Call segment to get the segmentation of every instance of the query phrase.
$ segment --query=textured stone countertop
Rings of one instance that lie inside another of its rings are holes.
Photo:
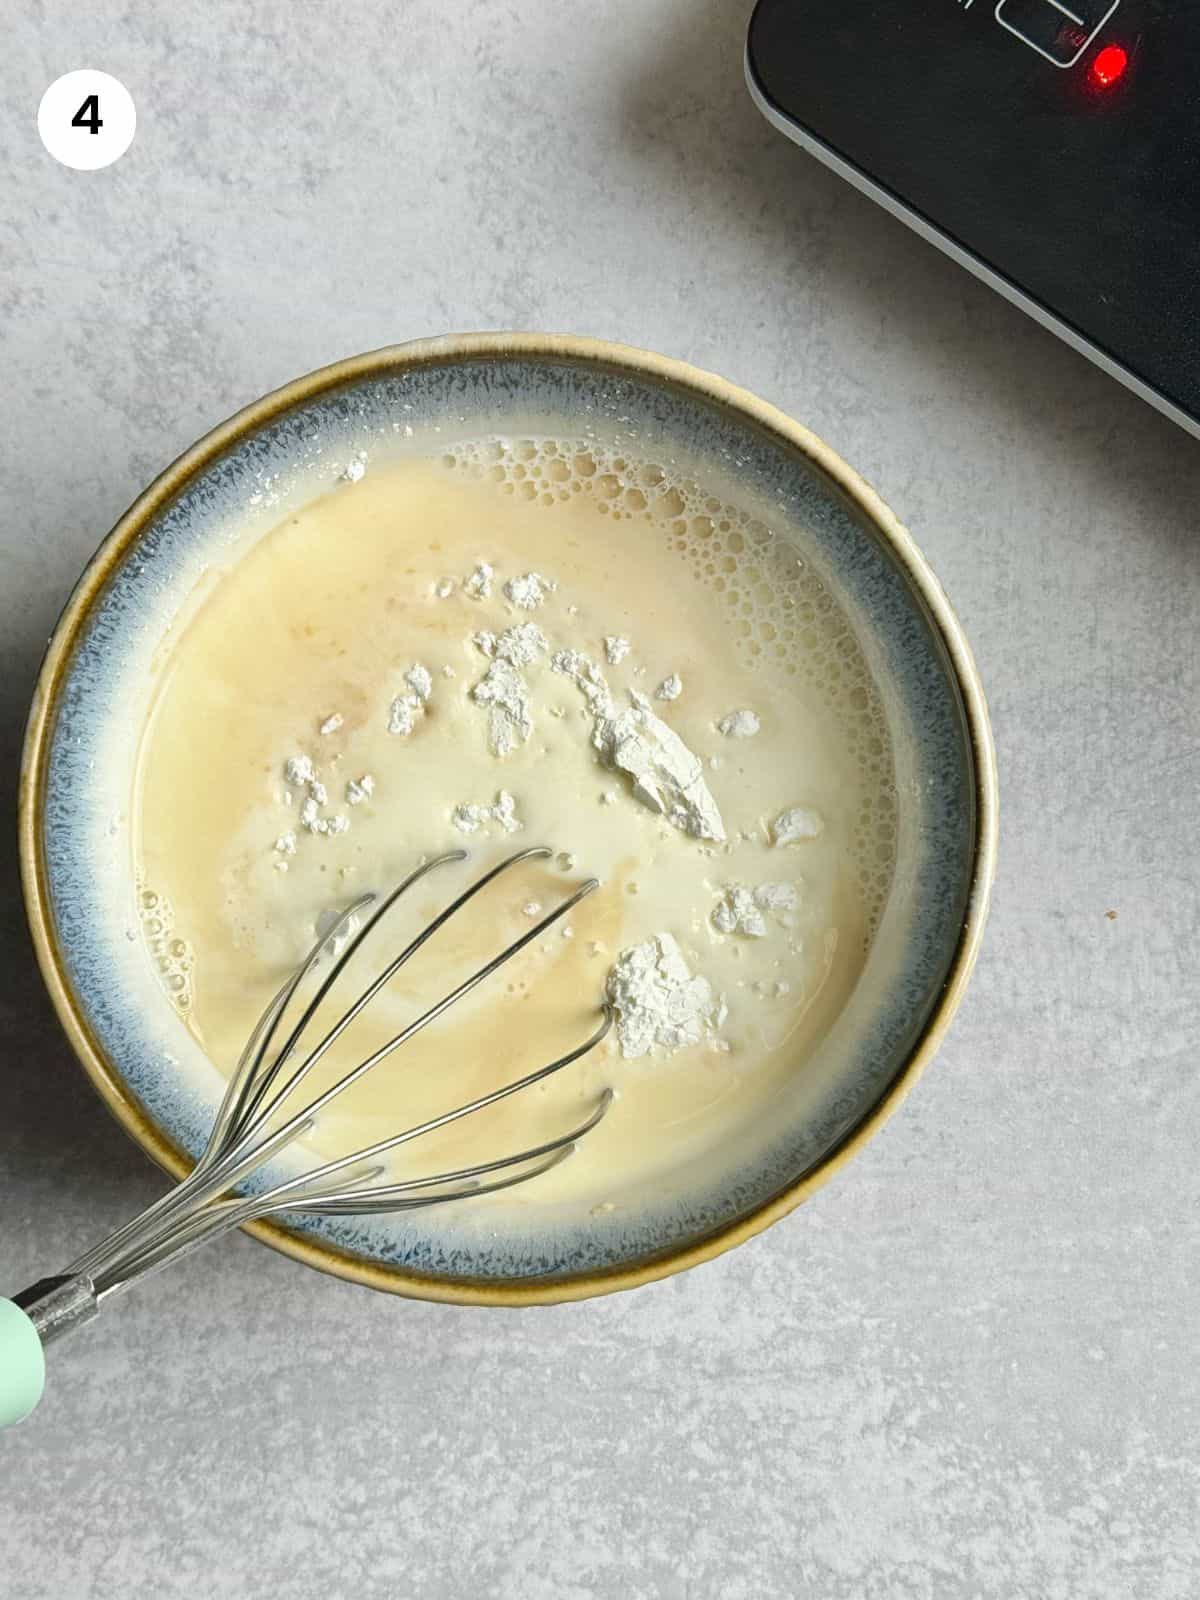
[[[609,1300],[513,1314],[405,1303],[321,1277],[241,1237],[192,1258],[122,1304],[56,1361],[43,1408],[3,1442],[0,1593],[6,1597],[492,1596],[499,1600],[1189,1600],[1200,1592],[1200,1079],[1198,1075],[1200,447],[767,128],[741,81],[747,0],[402,1],[160,0],[93,7],[43,0],[8,17],[0,73],[0,341],[5,399],[0,471],[0,781],[6,832],[0,912],[0,1236],[7,1289],[54,1268],[160,1191],[161,1178],[102,1111],[61,1039],[37,976],[22,919],[11,840],[18,741],[41,646],[85,557],[143,483],[212,423],[281,381],[345,354],[436,331],[511,326],[589,332],[672,353],[729,376],[801,418],[860,468],[915,532],[966,623],[991,698],[1002,777],[1002,858],[989,934],[971,992],[934,1069],[868,1151],[795,1216],[748,1245],[679,1279]],[[82,65],[113,71],[135,95],[140,128],[129,154],[104,173],[70,173],[42,152],[33,116],[50,79]]]

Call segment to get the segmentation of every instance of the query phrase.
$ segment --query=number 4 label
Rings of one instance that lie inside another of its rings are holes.
[[[71,120],[71,127],[86,127],[92,135],[98,135],[103,125],[99,110],[99,96],[95,92],[87,96],[74,115]]]
[[[44,92],[37,115],[39,133],[47,152],[63,165],[78,170],[98,170],[118,160],[131,145],[136,127],[136,108],[127,88],[112,75],[95,69],[81,69],[67,73],[53,82]]]

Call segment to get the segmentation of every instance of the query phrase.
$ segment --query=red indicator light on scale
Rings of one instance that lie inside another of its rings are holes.
[[[1098,88],[1106,90],[1113,87],[1124,75],[1127,69],[1129,60],[1128,53],[1124,47],[1114,44],[1103,47],[1091,62],[1090,75],[1093,82]]]

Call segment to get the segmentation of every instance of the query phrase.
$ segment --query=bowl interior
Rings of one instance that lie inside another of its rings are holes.
[[[162,994],[137,929],[130,786],[153,666],[170,647],[171,627],[206,574],[227,565],[293,508],[326,491],[352,455],[436,450],[450,438],[555,425],[566,437],[619,435],[634,449],[710,467],[778,526],[799,529],[865,644],[892,723],[900,798],[900,843],[895,881],[879,933],[855,993],[767,1128],[734,1140],[724,1161],[637,1204],[597,1218],[515,1206],[502,1222],[467,1205],[362,1219],[312,1219],[293,1230],[307,1259],[399,1288],[477,1286],[550,1282],[581,1284],[679,1257],[758,1214],[826,1164],[902,1080],[961,950],[969,903],[978,880],[978,752],[947,642],[907,558],[891,544],[835,460],[797,430],[777,429],[765,408],[743,407],[735,392],[632,353],[510,347],[480,341],[395,351],[303,381],[200,450],[168,494],[134,509],[101,552],[89,601],[66,619],[71,639],[52,687],[42,769],[35,777],[40,893],[59,974],[75,1017],[134,1131],[156,1130],[185,1156],[199,1153],[218,1101],[221,1081]]]

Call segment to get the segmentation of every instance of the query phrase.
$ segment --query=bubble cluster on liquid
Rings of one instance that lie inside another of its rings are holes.
[[[856,815],[848,820],[848,835],[870,928],[878,924],[890,885],[897,840],[897,799],[890,733],[879,694],[863,652],[842,607],[790,538],[691,476],[595,442],[537,436],[521,438],[494,437],[453,443],[442,457],[445,467],[496,484],[501,492],[547,508],[587,495],[604,516],[649,524],[727,610],[736,649],[751,670],[783,674],[835,716],[847,751],[859,770],[863,795]]]
[[[177,1010],[184,1015],[191,1009],[193,998],[194,953],[190,944],[176,933],[174,912],[170,902],[165,896],[139,882],[137,889],[137,903],[139,922],[144,944],[159,975],[166,993]]]

